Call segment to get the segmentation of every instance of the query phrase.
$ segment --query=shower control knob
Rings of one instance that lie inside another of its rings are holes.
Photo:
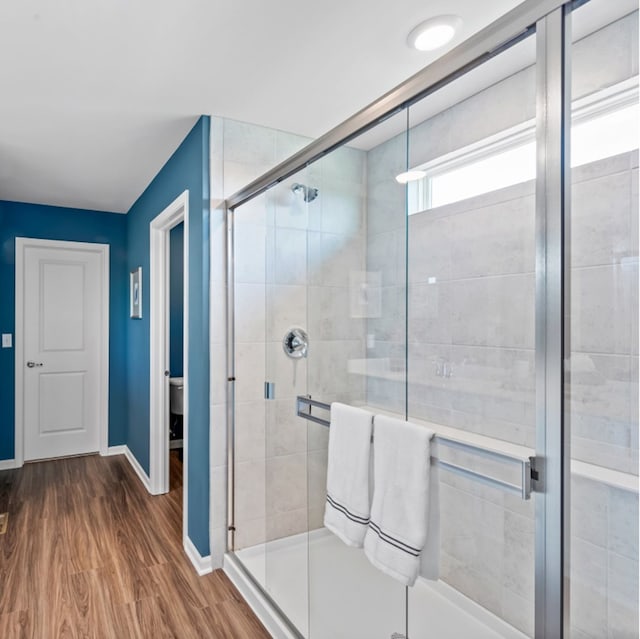
[[[301,328],[296,327],[289,330],[283,339],[283,350],[287,356],[293,359],[299,359],[307,356],[308,346],[308,334]]]

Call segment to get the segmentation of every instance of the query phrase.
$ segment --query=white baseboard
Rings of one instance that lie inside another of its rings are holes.
[[[102,456],[109,456],[124,455],[127,459],[133,469],[136,473],[146,489],[150,493],[150,482],[149,478],[127,445],[120,445],[116,446],[109,446],[106,453],[101,453]]]
[[[7,460],[0,460],[0,470],[8,470],[18,468],[22,465],[17,464],[15,459],[9,459]]]
[[[239,561],[232,553],[226,553],[224,557],[223,570],[273,638],[278,639],[296,639],[301,636],[293,630],[289,624],[267,599],[263,593],[246,574]]]
[[[124,453],[127,459],[148,492],[151,493],[150,480],[148,476],[134,455],[128,447],[129,446],[124,446]]]
[[[213,572],[211,554],[205,557],[201,556],[199,552],[193,543],[188,537],[184,537],[183,541],[183,545],[185,552],[193,565],[197,573],[201,576]],[[150,480],[140,464],[127,445],[121,446],[109,447],[107,455],[111,455],[124,454],[146,489],[151,494]]]
[[[106,453],[101,453],[102,456],[126,455],[126,451],[127,447],[126,445],[118,445],[116,446],[109,446]]]
[[[211,554],[203,558],[189,537],[184,537],[183,542],[184,550],[194,567],[197,573],[201,576],[213,572]]]

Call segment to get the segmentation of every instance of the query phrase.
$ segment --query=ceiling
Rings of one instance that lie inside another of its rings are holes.
[[[414,126],[512,75],[536,62],[536,37],[529,37],[466,73],[410,107],[410,126]],[[614,3],[603,0],[597,0],[580,7],[571,17],[571,35],[574,42],[583,38],[638,9],[638,0],[618,0]],[[348,144],[361,149],[368,150],[405,131],[407,126],[406,114],[398,114],[359,136]]]
[[[408,32],[419,22],[434,15],[454,13],[464,18],[463,29],[448,49],[518,4],[520,0],[397,0],[393,2],[372,0],[139,0],[24,0],[0,3],[0,182],[0,199],[119,212],[126,212],[180,143],[200,114],[214,114],[314,137],[318,137],[441,55],[410,50],[405,43]]]

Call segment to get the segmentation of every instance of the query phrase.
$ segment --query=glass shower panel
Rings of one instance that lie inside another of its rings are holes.
[[[296,396],[306,394],[308,365],[306,339],[309,334],[307,301],[309,225],[318,199],[317,183],[309,170],[303,169],[268,191],[272,217],[271,225],[267,232],[266,315],[266,381],[273,385],[266,407],[265,437],[266,445],[266,590],[289,619],[305,637],[308,633],[308,577],[307,544],[308,519],[307,474],[308,467],[306,423],[295,416]]]
[[[405,358],[405,281],[406,189],[395,177],[406,171],[406,112],[402,112],[309,166],[310,182],[319,188],[317,199],[309,207],[307,311],[310,341],[308,359],[308,393],[312,398],[328,404],[336,401],[377,411],[398,411],[404,416]],[[297,418],[300,426],[307,431],[309,528],[308,560],[309,570],[309,637],[316,639],[350,639],[354,637],[404,637],[406,633],[406,588],[374,567],[361,549],[349,547],[322,525],[326,501],[328,427]]]
[[[614,637],[628,639],[638,638],[638,120],[638,14],[636,2],[611,3],[604,0],[593,0],[572,13],[573,44],[572,51],[571,205],[567,276],[570,286],[570,333],[565,347],[568,359],[565,393],[566,419],[571,430],[571,491],[570,618],[571,638]]]
[[[265,193],[237,208],[234,213],[234,241],[235,263],[234,276],[235,356],[236,378],[235,427],[235,548],[237,556],[260,585],[266,587],[266,545],[267,541],[266,478],[266,403],[264,389],[266,377],[267,346],[266,333],[266,273],[268,240],[272,234],[273,214],[270,194]]]
[[[407,330],[408,420],[430,426],[437,434],[490,450],[528,458],[535,454],[535,225],[536,47],[533,35],[410,108],[409,168],[423,173],[408,186],[408,307]],[[528,500],[444,468],[439,468],[440,536],[440,580],[422,580],[408,592],[409,637],[423,637],[435,626],[439,638],[534,636],[534,495]],[[436,443],[437,459],[519,484],[519,468]],[[461,608],[471,612],[469,616],[459,614]]]

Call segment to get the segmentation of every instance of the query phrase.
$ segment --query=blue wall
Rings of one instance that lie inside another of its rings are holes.
[[[187,401],[189,414],[188,433],[188,535],[202,556],[209,555],[209,311],[209,117],[202,116],[182,143],[130,210],[127,216],[128,271],[142,265],[143,271],[143,319],[128,321],[128,446],[147,473],[149,472],[149,347],[150,334],[149,315],[149,282],[149,223],[185,190],[189,190],[189,237],[184,239],[188,242],[189,256],[189,342],[188,365],[189,384]]]
[[[183,377],[183,321],[184,317],[183,298],[184,289],[183,282],[184,270],[183,266],[184,252],[184,224],[180,223],[170,231],[170,373],[172,377]]]
[[[126,323],[128,315],[128,282],[126,256],[126,216],[117,214],[29,204],[0,201],[0,333],[12,333],[15,337],[15,238],[20,237],[101,243],[110,245],[110,335],[109,358],[110,369],[109,424],[109,446],[125,444],[127,435],[126,392]],[[15,384],[14,349],[0,349],[0,459],[12,459],[14,455]]]

